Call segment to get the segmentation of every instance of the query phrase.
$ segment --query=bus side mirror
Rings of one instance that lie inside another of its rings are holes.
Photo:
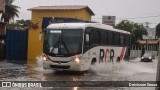
[[[84,46],[89,46],[89,34],[85,34],[85,39],[86,45]]]
[[[89,42],[89,34],[86,34],[86,42]]]

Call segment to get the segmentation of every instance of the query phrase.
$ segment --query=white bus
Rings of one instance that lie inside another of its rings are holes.
[[[48,26],[45,32],[45,36],[43,50],[43,68],[46,69],[60,70],[77,71],[84,71],[88,70],[90,66],[96,63],[103,63],[114,62],[123,60],[125,56],[129,56],[130,37],[130,33],[126,31],[115,29],[111,26],[101,24],[97,23],[59,23],[55,24],[52,24]]]

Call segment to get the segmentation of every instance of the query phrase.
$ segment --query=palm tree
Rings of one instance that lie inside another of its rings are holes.
[[[19,17],[18,13],[19,13],[18,9],[21,8],[15,5],[12,5],[12,3],[16,0],[5,0],[6,5],[5,6],[5,11],[3,14],[2,12],[1,21],[4,20],[4,22],[9,22],[9,21],[14,19],[15,17]]]

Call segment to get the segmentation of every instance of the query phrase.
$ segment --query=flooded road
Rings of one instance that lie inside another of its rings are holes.
[[[90,67],[90,68],[87,73],[86,71],[84,74],[80,74],[76,72],[56,72],[52,70],[44,70],[43,71],[41,58],[38,58],[38,66],[28,65],[21,65],[9,63],[8,62],[5,66],[5,62],[1,62],[0,67],[1,72],[0,75],[0,80],[3,81],[155,81],[156,79],[157,59],[153,60],[153,62],[140,62],[140,59],[138,58],[134,60],[131,60],[128,62],[123,61],[119,63],[104,63],[98,64],[98,63],[94,66]],[[44,88],[33,88],[36,90],[98,90],[123,90],[137,90],[141,89],[148,90],[154,90],[154,87],[98,87],[94,86],[96,87],[64,87]],[[3,90],[13,90],[10,88],[11,89],[6,88],[4,89],[3,87]],[[21,90],[21,88],[14,88],[14,90]],[[22,89],[25,90],[30,90],[30,88],[25,88],[27,89]]]

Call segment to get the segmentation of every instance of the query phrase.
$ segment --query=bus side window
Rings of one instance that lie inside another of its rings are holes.
[[[126,46],[130,46],[130,35],[127,35],[126,33],[125,38],[125,44]]]
[[[108,34],[108,43],[109,45],[113,45],[114,44],[114,40],[113,36],[114,36],[112,31],[109,31]]]
[[[108,31],[105,31],[105,41],[106,43],[104,44],[108,45]]]
[[[107,35],[105,30],[101,30],[100,33],[100,44],[102,45],[106,45],[107,43]]]
[[[121,46],[124,46],[125,42],[124,39],[125,39],[123,34],[121,34],[120,37],[120,42]]]
[[[90,41],[91,45],[96,45],[100,44],[100,34],[99,30],[93,29],[90,34]]]
[[[114,45],[120,45],[120,39],[119,41],[120,37],[119,33],[115,32],[114,33],[114,42],[115,40]]]

